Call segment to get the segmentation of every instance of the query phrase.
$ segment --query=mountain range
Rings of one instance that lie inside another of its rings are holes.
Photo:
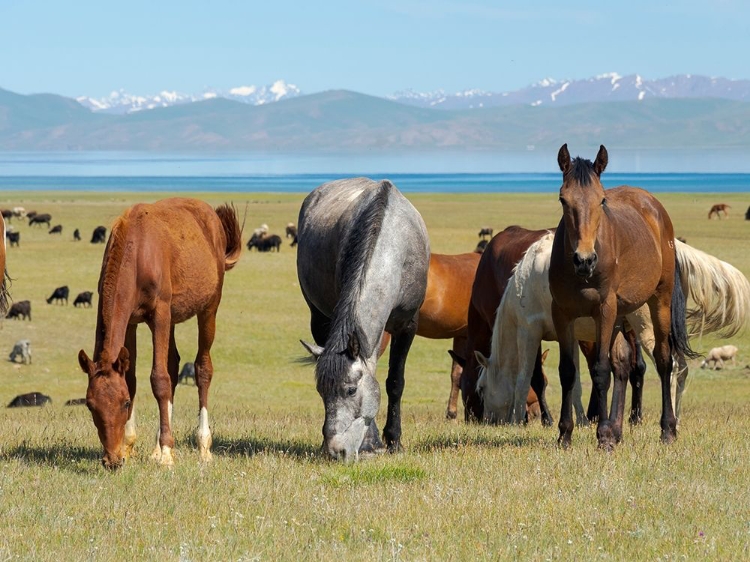
[[[610,77],[593,79],[587,95],[582,84],[548,82],[529,88],[548,96],[537,96],[541,103],[517,101],[511,104],[477,104],[470,108],[450,108],[447,100],[436,105],[425,101],[428,96],[388,99],[342,90],[303,95],[296,88],[267,88],[279,101],[249,102],[250,88],[235,92],[243,101],[215,95],[194,102],[177,104],[136,111],[93,111],[75,100],[51,94],[20,95],[0,88],[0,150],[132,150],[155,151],[293,151],[314,152],[446,150],[528,150],[545,147],[557,147],[564,142],[586,147],[603,143],[616,148],[693,148],[750,147],[750,82],[718,79],[673,78],[674,87],[660,89],[633,81]],[[563,96],[575,93],[583,98],[577,102]],[[623,99],[617,98],[627,91],[631,92]]]

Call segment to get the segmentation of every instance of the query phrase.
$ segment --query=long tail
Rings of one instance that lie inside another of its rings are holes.
[[[230,204],[224,204],[216,208],[215,211],[221,222],[226,235],[225,266],[225,271],[231,270],[236,264],[240,257],[242,249],[242,231],[244,227],[244,219],[242,225],[240,225],[235,207]]]
[[[683,289],[689,296],[695,306],[687,309],[687,324],[690,335],[716,332],[721,337],[730,337],[735,335],[746,327],[750,321],[750,282],[742,273],[730,264],[685,244],[675,240],[678,261]]]
[[[676,353],[693,359],[699,357],[699,354],[690,348],[687,321],[687,308],[685,295],[681,287],[681,269],[679,259],[675,256],[674,288],[672,292],[671,309],[671,328],[669,338],[672,353]]]

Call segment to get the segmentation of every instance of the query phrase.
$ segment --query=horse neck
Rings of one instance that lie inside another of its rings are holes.
[[[116,357],[125,341],[128,324],[134,308],[137,294],[136,279],[137,274],[132,249],[133,245],[128,243],[122,218],[113,227],[103,262],[99,286],[99,297],[94,360],[98,360],[102,351],[107,350],[111,357]]]

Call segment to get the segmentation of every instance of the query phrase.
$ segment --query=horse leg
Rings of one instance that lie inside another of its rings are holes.
[[[216,305],[198,314],[198,350],[195,361],[195,379],[198,390],[199,406],[199,421],[196,433],[196,441],[198,445],[200,459],[205,462],[210,461],[212,457],[211,452],[212,436],[209,424],[208,409],[208,394],[213,375],[213,367],[210,352],[215,336],[217,304]]]
[[[629,424],[634,425],[640,424],[642,420],[642,405],[643,385],[645,376],[646,366],[641,347],[637,340],[634,332],[630,331],[626,335],[632,356],[635,360],[631,360],[629,379],[632,393],[631,404],[631,409],[629,417]]]
[[[158,301],[152,318],[149,323],[152,332],[153,350],[153,362],[151,376],[151,386],[159,408],[159,422],[158,441],[152,457],[164,466],[174,466],[174,461],[172,451],[174,447],[174,439],[171,429],[171,423],[173,403],[172,384],[168,368],[170,339],[170,335],[172,331],[170,306],[168,302]]]
[[[460,381],[463,368],[452,358],[451,379],[451,388],[446,413],[446,419],[453,420],[457,418],[457,404],[460,387]],[[453,339],[453,352],[459,355],[465,351],[466,341],[465,337],[458,337]]]
[[[311,328],[311,332],[314,340],[317,345],[323,347],[325,345],[329,335],[331,326],[331,320],[316,307],[303,293],[305,299],[310,310],[311,316],[310,324]]]
[[[584,410],[582,402],[582,390],[580,364],[580,357],[578,351],[574,350],[575,377],[574,381],[572,402],[576,417],[576,425],[580,427],[588,427],[590,424],[588,417]]]
[[[573,323],[559,307],[554,300],[551,309],[553,321],[558,338],[560,352],[559,375],[562,391],[562,401],[560,419],[558,423],[559,433],[558,444],[565,448],[570,447],[574,425],[572,417],[572,392],[575,375],[575,368],[574,355],[577,351],[573,330]]]
[[[137,438],[135,410],[136,380],[137,339],[136,336],[137,324],[132,324],[127,327],[125,338],[125,346],[128,350],[129,354],[129,368],[125,376],[131,402],[131,407],[129,417],[125,425],[122,451],[121,452],[124,459],[130,458]]]
[[[608,390],[611,383],[611,367],[609,355],[614,333],[614,326],[616,319],[616,296],[613,292],[610,297],[600,305],[599,316],[596,320],[598,337],[598,357],[592,375],[593,384],[596,391],[596,396],[599,419],[597,427],[597,437],[600,449],[612,450],[617,440],[612,424],[608,416],[607,399]]]
[[[387,418],[383,433],[383,438],[389,452],[397,452],[401,450],[401,413],[400,408],[402,395],[404,387],[404,375],[405,365],[409,350],[416,334],[417,324],[416,318],[409,322],[405,328],[392,336],[389,363],[389,368],[385,386],[388,397]]]
[[[531,377],[530,384],[536,395],[538,400],[541,414],[541,422],[543,426],[552,426],[554,422],[553,417],[546,401],[546,393],[547,381],[543,372],[541,355],[541,345],[537,352],[534,365],[534,369]]]
[[[631,348],[621,329],[618,329],[614,336],[610,351],[610,360],[615,380],[609,419],[612,435],[616,443],[620,442],[622,438],[622,430],[624,414],[624,409],[627,386],[629,375],[631,371]],[[605,447],[610,448],[614,445],[609,442],[605,442]]]
[[[656,294],[649,302],[655,337],[654,358],[661,382],[662,396],[662,413],[660,421],[661,431],[661,442],[669,444],[676,438],[676,423],[671,395],[671,381],[672,361],[671,346],[669,340],[669,336],[671,328],[671,295],[664,297]]]
[[[589,372],[593,381],[594,367],[598,353],[597,350],[596,343],[594,342],[579,341],[579,347],[586,360]],[[590,422],[597,422],[599,417],[598,403],[596,397],[596,389],[592,386],[589,402],[587,410],[586,416]]]
[[[683,353],[675,353],[675,359],[677,366],[677,372],[672,385],[674,392],[672,399],[674,406],[675,415],[677,419],[677,426],[678,428],[681,414],[681,406],[682,396],[685,389],[688,375],[689,374],[687,362]]]

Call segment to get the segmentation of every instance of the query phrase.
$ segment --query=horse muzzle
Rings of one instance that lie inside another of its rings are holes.
[[[573,263],[575,272],[578,276],[588,278],[592,275],[598,262],[598,257],[595,251],[586,255],[576,252],[573,255]]]

